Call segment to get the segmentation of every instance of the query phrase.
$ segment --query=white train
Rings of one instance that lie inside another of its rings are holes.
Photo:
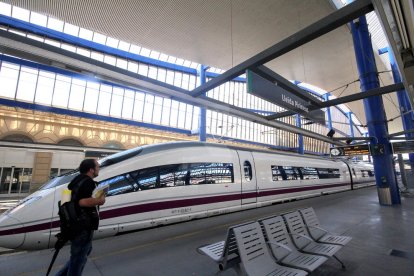
[[[100,161],[101,167],[100,174],[95,180],[102,185],[111,184],[106,204],[101,207],[100,214],[101,220],[99,229],[95,234],[95,238],[106,237],[129,231],[231,212],[268,205],[278,202],[330,193],[375,184],[372,165],[361,163],[348,163],[320,158],[314,158],[291,154],[281,154],[268,151],[249,150],[241,148],[222,145],[197,142],[178,142],[144,146],[112,155]],[[56,233],[60,231],[57,207],[62,191],[78,173],[73,173],[52,179],[40,189],[0,216],[0,247],[30,250],[42,249],[54,246]]]

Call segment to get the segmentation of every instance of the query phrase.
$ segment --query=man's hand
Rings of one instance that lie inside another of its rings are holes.
[[[100,206],[104,204],[106,200],[105,196],[104,195],[98,198],[96,198],[90,197],[91,198],[86,198],[79,200],[79,205],[82,207],[94,207],[99,205]]]

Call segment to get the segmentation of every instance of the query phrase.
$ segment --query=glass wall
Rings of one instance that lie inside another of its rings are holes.
[[[24,168],[8,167],[4,167],[0,169],[0,194],[13,194],[28,193],[29,191],[32,174],[32,168]]]
[[[50,67],[40,67],[33,63],[20,61],[14,62],[0,56],[0,82],[2,86],[0,98],[8,99],[111,117],[187,130],[194,130],[199,128],[199,108],[167,98],[98,80],[92,77],[66,72]],[[65,35],[67,39],[57,40],[52,37],[35,35],[29,31],[18,30],[10,26],[0,26],[2,29],[112,65],[189,91],[195,88],[198,81],[195,69],[201,66],[196,63],[157,52],[58,20],[0,2],[0,14],[41,26]],[[236,139],[294,150],[298,145],[297,135],[292,133],[244,120],[240,118],[211,110],[207,110],[207,133],[216,141]],[[238,81],[230,81],[206,93],[208,97],[239,107],[248,109],[263,115],[284,111],[284,109],[247,93],[244,78]],[[331,108],[332,120],[338,136],[350,134],[347,116],[337,108]],[[316,153],[328,153],[329,144],[315,139],[304,137],[305,151]],[[326,126],[314,123],[310,124],[306,121],[302,121],[302,128],[325,135],[328,131]],[[292,125],[296,124],[295,117],[287,117],[278,120]],[[89,42],[88,48],[70,37],[75,37]],[[211,67],[207,72],[221,74],[222,70]],[[360,136],[359,130],[355,135]]]

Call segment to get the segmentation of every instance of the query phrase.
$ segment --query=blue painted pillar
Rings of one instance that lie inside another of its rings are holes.
[[[414,128],[413,112],[409,112],[412,108],[409,100],[408,95],[405,90],[397,90],[397,96],[399,104],[402,122],[404,131],[413,130]],[[393,78],[395,83],[400,83],[402,82],[400,74],[392,52],[388,48],[380,49],[380,54],[388,52],[388,54],[392,70]],[[409,159],[412,170],[414,170],[414,153],[409,153]],[[405,134],[405,138],[414,138],[414,133],[409,133]]]
[[[206,141],[206,108],[200,106],[199,130],[199,141],[204,142]],[[203,65],[201,65],[198,67],[199,85],[202,85],[206,83],[206,73],[207,67]]]
[[[352,116],[353,113],[351,112],[347,112],[347,115],[350,128],[350,137],[354,138],[355,137],[354,134],[354,130]]]
[[[368,128],[370,136],[377,137],[370,144],[384,144],[384,154],[378,155],[374,155],[373,159],[377,188],[389,188],[391,196],[391,204],[400,204],[401,202],[397,185],[395,181],[391,147],[388,136],[385,113],[382,97],[376,96],[363,99]],[[372,45],[365,16],[362,16],[350,23],[352,32],[353,41],[362,92],[371,89],[380,87],[378,76]],[[383,204],[380,199],[380,204]]]
[[[299,134],[298,135],[298,153],[303,155],[304,154],[304,150],[303,135]],[[301,116],[298,114],[296,114],[296,126],[300,128],[301,128]]]
[[[371,156],[372,155],[368,155],[368,159],[369,163],[372,163]],[[367,132],[365,132],[364,135],[365,137],[369,137],[369,133]]]

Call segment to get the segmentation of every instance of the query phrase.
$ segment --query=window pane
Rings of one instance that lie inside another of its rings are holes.
[[[72,81],[69,100],[69,106],[67,106],[71,109],[82,110],[85,95],[85,91],[86,81],[77,79],[73,79]]]
[[[109,110],[111,102],[112,88],[111,86],[105,85],[101,85],[100,90],[98,107],[97,114],[109,115]]]
[[[118,87],[114,87],[113,90],[112,100],[111,105],[110,115],[113,116],[117,117],[121,117],[122,108],[122,104],[123,100],[124,89]]]
[[[138,190],[138,186],[133,180],[129,174],[125,174],[127,175],[123,175],[119,176],[106,180],[99,182],[99,186],[109,185],[109,190],[107,196],[112,196],[136,191]]]
[[[19,72],[19,66],[14,65],[9,63],[3,62],[0,69],[1,69],[0,74],[0,81],[2,88],[1,90],[0,88],[0,96],[4,97],[13,98],[15,97],[17,82],[17,80]]]
[[[123,103],[122,112],[122,116],[123,118],[132,119],[132,113],[133,109],[134,99],[135,92],[131,90],[125,90],[124,98]]]
[[[161,120],[162,107],[163,99],[164,98],[158,97],[156,96],[154,101],[154,105],[153,116],[152,123],[156,124],[160,124]]]
[[[64,22],[50,17],[48,19],[48,28],[61,32],[63,31],[63,28]]]
[[[52,103],[53,106],[67,107],[68,103],[69,94],[71,85],[71,78],[60,75],[57,75],[56,78],[55,88],[54,91]]]
[[[45,27],[46,27],[47,23],[47,17],[43,15],[33,12],[31,12],[30,18],[30,22],[34,24],[39,25]]]
[[[30,11],[14,6],[13,5],[12,13],[12,17],[25,21],[29,22]]]
[[[170,117],[170,126],[176,127],[177,125],[178,116],[178,112],[179,102],[172,100],[171,112]]]
[[[136,92],[135,96],[134,111],[133,117],[135,120],[142,121],[143,111],[144,104],[145,94],[140,92]]]
[[[79,37],[84,39],[92,41],[93,36],[93,32],[89,30],[82,28],[80,28],[79,35]]]
[[[143,121],[146,122],[152,122],[153,109],[154,105],[154,96],[152,95],[147,94],[145,100],[144,110],[143,117]]]
[[[136,180],[139,185],[139,188],[142,190],[152,189],[156,188],[157,184],[158,176],[158,168],[156,167],[154,168],[150,168],[139,171],[139,174],[133,176]]]
[[[279,181],[283,180],[283,176],[282,171],[279,166],[275,166],[273,165],[271,166],[272,176],[272,180],[275,181]]]
[[[304,168],[300,168],[302,175],[304,180],[319,179],[318,173],[316,169],[317,168],[306,167],[302,167]]]
[[[119,40],[116,39],[111,37],[108,37],[106,41],[106,45],[110,47],[117,48],[118,46]]]
[[[171,100],[169,99],[164,99],[162,110],[162,114],[161,123],[163,125],[169,125],[170,112],[171,104]]]
[[[64,25],[64,33],[66,33],[70,35],[78,37],[76,36],[78,36],[79,28],[78,26],[73,25],[66,22]]]
[[[96,31],[93,36],[93,40],[94,42],[99,43],[105,45],[106,41],[106,36],[98,33]]]
[[[87,85],[86,92],[84,107],[84,111],[90,112],[92,113],[96,113],[98,100],[99,96],[99,83],[93,82],[88,81]]]
[[[21,70],[18,87],[17,94],[16,98],[20,100],[28,101],[33,103],[36,84],[38,71],[37,70],[25,67],[22,67]]]
[[[284,166],[282,167],[286,176],[286,180],[295,180],[300,179],[299,170],[297,168],[289,166]]]
[[[41,103],[49,105],[51,104],[55,80],[55,74],[46,72],[44,71],[40,71],[39,74],[38,82],[36,92],[35,102],[37,103]]]

